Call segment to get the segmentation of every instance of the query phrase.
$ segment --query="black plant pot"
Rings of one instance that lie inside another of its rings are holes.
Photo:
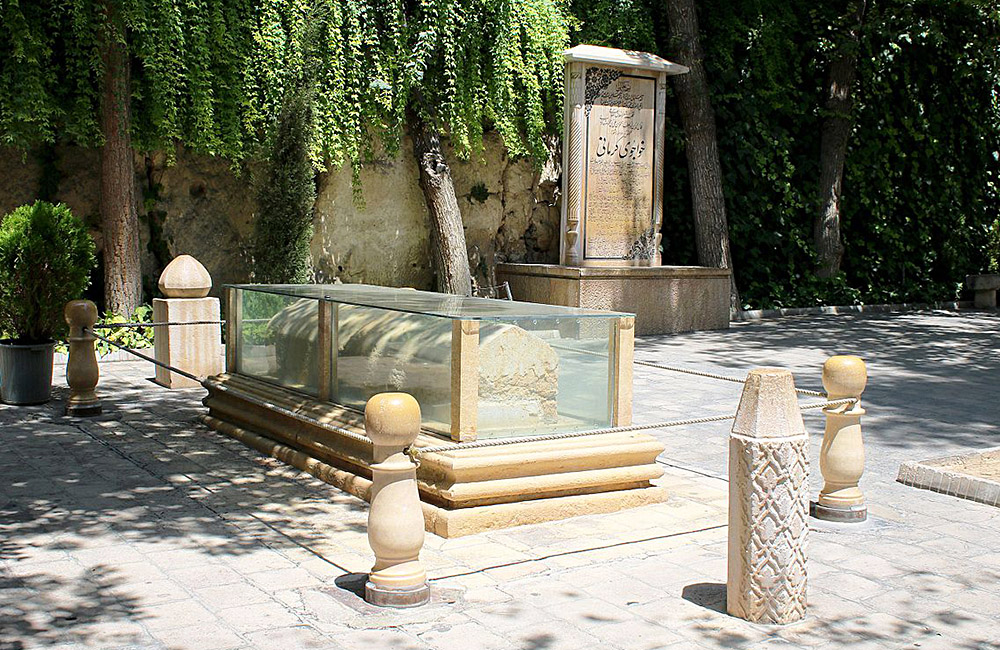
[[[23,344],[15,343],[10,340],[0,340],[0,402],[16,405],[28,405],[45,403],[51,399],[51,390],[53,367],[54,341],[31,344]]]

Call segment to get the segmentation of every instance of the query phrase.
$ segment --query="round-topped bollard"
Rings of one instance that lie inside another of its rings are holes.
[[[158,286],[161,292],[168,298],[202,298],[207,296],[212,287],[212,279],[208,271],[197,259],[189,255],[179,255],[170,262],[164,269],[159,279]]]
[[[66,379],[71,391],[65,409],[66,414],[72,416],[87,416],[101,414],[102,407],[95,390],[99,380],[99,368],[96,355],[95,343],[97,339],[91,331],[98,319],[98,311],[96,305],[88,300],[74,300],[67,304],[64,311],[65,320],[69,326],[68,345],[69,350],[66,371]]]
[[[420,409],[416,399],[405,393],[381,393],[368,400],[365,411],[365,429],[374,446],[372,471],[373,475],[368,522],[368,539],[376,559],[365,588],[365,601],[375,605],[393,607],[411,607],[427,603],[430,593],[424,568],[419,558],[424,540],[424,521],[416,480],[416,466],[403,450],[415,441],[420,429]]]
[[[864,496],[858,484],[863,473],[865,460],[863,438],[860,420],[865,411],[860,404],[860,398],[867,384],[867,372],[865,362],[857,356],[837,355],[824,362],[822,378],[829,401],[851,398],[859,401],[824,408],[826,424],[820,455],[820,467],[824,480],[824,485],[812,510],[813,516],[819,519],[838,522],[861,522],[867,519],[867,509]]]

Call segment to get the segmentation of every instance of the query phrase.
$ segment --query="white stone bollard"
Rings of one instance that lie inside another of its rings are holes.
[[[729,530],[727,596],[727,612],[754,623],[790,623],[803,618],[806,608],[806,545],[808,508],[808,439],[797,403],[792,375],[787,369],[754,369],[748,375],[730,438],[729,459]]]
[[[430,592],[426,579],[426,573],[419,557],[424,541],[424,521],[416,480],[416,466],[403,450],[414,442],[420,430],[420,410],[417,401],[407,393],[381,393],[368,400],[365,411],[365,430],[374,445],[372,470],[373,474],[368,522],[368,539],[376,558],[365,589],[365,600],[372,604],[391,607],[409,607],[421,605],[428,601]]]
[[[68,303],[64,311],[64,316],[69,328],[68,342],[69,354],[66,370],[66,379],[71,391],[65,408],[66,416],[83,416],[98,415],[103,411],[95,390],[99,380],[99,368],[95,348],[96,338],[91,331],[87,331],[95,325],[98,319],[98,311],[96,305],[88,300],[75,300]]]
[[[826,424],[820,455],[820,467],[824,480],[824,485],[812,510],[813,516],[822,520],[853,523],[866,521],[867,515],[865,498],[858,484],[864,470],[865,458],[860,416],[866,414],[859,401],[825,408]],[[830,358],[824,363],[822,377],[829,401],[850,398],[860,399],[867,382],[866,366],[863,360],[855,356],[838,355]]]
[[[189,255],[180,255],[168,264],[159,278],[159,288],[166,298],[153,300],[153,322],[192,322],[220,320],[220,303],[218,299],[207,297],[212,285],[211,276],[202,264]],[[154,328],[154,355],[156,360],[202,377],[223,373],[224,362],[220,326],[215,324],[159,326]],[[199,383],[157,365],[154,381],[169,388],[198,387]]]

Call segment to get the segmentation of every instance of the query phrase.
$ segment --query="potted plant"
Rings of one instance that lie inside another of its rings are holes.
[[[63,311],[67,302],[80,297],[89,282],[90,274],[96,263],[95,246],[84,225],[66,206],[38,201],[31,205],[24,205],[7,214],[0,223],[0,330],[7,338],[0,340],[0,401],[12,404],[38,404],[50,400],[53,360],[54,336],[64,330]]]

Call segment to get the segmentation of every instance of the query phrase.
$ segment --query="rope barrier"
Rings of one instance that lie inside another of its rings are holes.
[[[730,415],[719,415],[661,422],[651,424],[614,427],[582,432],[572,432],[508,438],[504,438],[430,447],[408,449],[407,453],[415,460],[417,455],[428,453],[437,453],[462,449],[471,449],[504,446],[529,442],[537,442],[584,437],[612,433],[621,433],[699,424],[734,419],[736,414]]]
[[[614,433],[624,433],[683,426],[688,426],[735,419],[735,414],[719,415],[607,428],[580,432],[573,432],[495,439],[418,448],[409,447],[404,451],[418,464],[420,454],[448,452],[460,449],[473,449],[506,446],[516,444],[567,439]],[[366,436],[346,428],[317,420],[242,391],[235,391],[223,384],[203,377],[199,377],[145,355],[96,333],[90,328],[83,328],[98,339],[148,362],[195,381],[206,387],[211,384],[212,389],[225,393],[237,393],[242,400],[318,428],[338,434],[363,444],[371,445],[372,441]],[[841,399],[799,406],[800,410],[806,410],[855,403],[860,400],[854,398]],[[676,368],[677,371],[708,376],[713,374]],[[741,383],[745,381],[719,375],[713,377]],[[636,361],[641,365],[660,367],[660,365]],[[822,393],[811,391],[799,391],[823,397]],[[662,369],[676,370],[663,365]]]
[[[225,324],[225,320],[213,321],[209,321],[170,322],[135,322],[115,323],[97,324],[92,327],[96,329],[140,328],[164,326],[204,325],[218,324],[219,325]]]
[[[746,383],[745,379],[714,373],[685,368],[658,363],[633,359],[633,364],[668,371],[742,384]],[[605,353],[559,345],[549,344],[554,348],[576,353],[605,357]],[[807,389],[795,388],[796,394],[817,397],[826,397],[824,393]]]
[[[132,349],[122,345],[97,333],[90,328],[83,328],[85,332],[88,332],[98,339],[126,352],[146,361],[197,382],[202,383],[205,379],[202,377],[198,377],[186,371],[172,367],[167,364],[150,357],[137,352]]]
[[[730,415],[719,415],[620,427],[614,427],[590,431],[496,439],[430,447],[416,448],[411,447],[406,450],[411,459],[417,462],[417,456],[421,454],[454,451],[458,449],[470,449],[494,447],[525,443],[567,439],[612,433],[630,432],[701,424],[735,419],[735,414]],[[806,410],[855,403],[860,400],[853,398],[842,399],[799,406],[800,410]]]
[[[801,405],[799,407],[800,410],[805,410],[821,408],[826,408],[834,406],[849,404],[854,404],[860,401],[858,398],[844,398],[825,402]]]
[[[633,360],[634,364],[674,372],[698,376],[741,384],[745,384],[746,380],[735,377],[714,373],[673,366],[652,362],[637,360]],[[824,393],[807,389],[795,388],[796,394],[817,397],[825,397]]]

